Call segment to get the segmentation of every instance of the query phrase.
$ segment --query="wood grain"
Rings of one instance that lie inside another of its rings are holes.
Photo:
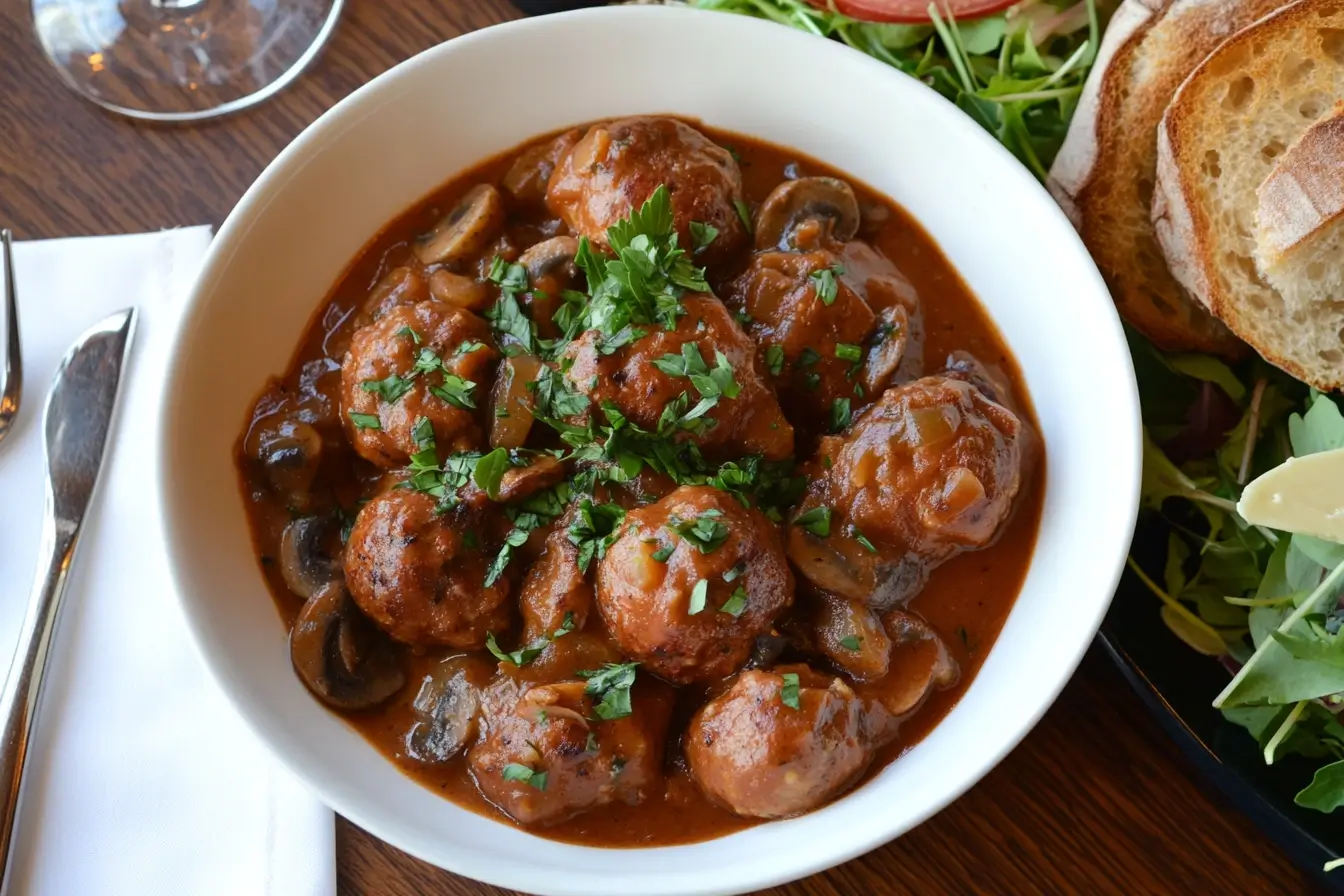
[[[906,837],[838,869],[768,892],[773,896],[851,896],[855,894],[1034,893],[1142,894],[1177,893],[1305,894],[1315,886],[1243,818],[1210,794],[1106,659],[1094,650],[1050,713],[1014,753],[966,796]],[[234,118],[190,128],[143,127],[105,114],[65,90],[37,47],[26,2],[7,0],[0,9],[0,217],[21,238],[117,233],[207,222],[218,225],[262,168],[310,121],[350,91],[400,61],[447,38],[517,16],[506,0],[352,0],[331,44],[313,68],[280,97]],[[506,892],[445,873],[411,858],[342,820],[338,824],[339,889],[348,896],[498,896]]]

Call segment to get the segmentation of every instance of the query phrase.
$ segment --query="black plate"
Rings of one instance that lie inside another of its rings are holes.
[[[1328,890],[1344,894],[1344,869],[1327,876],[1321,870],[1325,862],[1344,855],[1344,827],[1334,817],[1295,806],[1293,796],[1310,781],[1316,764],[1293,756],[1266,767],[1257,744],[1246,731],[1225,721],[1210,701],[1227,684],[1228,672],[1215,661],[1198,656],[1170,632],[1158,618],[1159,602],[1128,570],[1104,623],[1099,637],[1124,674],[1167,731],[1208,778],[1296,862],[1316,876]],[[529,16],[603,4],[604,0],[513,0],[513,4]],[[1150,554],[1155,561],[1147,568],[1160,568],[1165,533],[1141,530],[1133,547],[1137,555]]]
[[[1299,865],[1314,874],[1330,891],[1344,894],[1344,868],[1326,876],[1321,870],[1325,862],[1344,855],[1344,827],[1335,816],[1304,809],[1294,804],[1293,796],[1310,781],[1318,762],[1292,756],[1266,767],[1258,745],[1245,730],[1226,721],[1210,702],[1227,685],[1229,674],[1220,663],[1195,653],[1169,631],[1159,618],[1160,603],[1128,569],[1101,629],[1100,638],[1125,675],[1179,746],[1232,803],[1245,813]],[[1133,550],[1146,568],[1161,568],[1161,550],[1166,540],[1165,532],[1141,525]]]

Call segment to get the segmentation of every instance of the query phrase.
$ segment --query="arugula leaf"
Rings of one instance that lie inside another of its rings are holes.
[[[1304,415],[1293,414],[1288,421],[1289,436],[1295,455],[1302,456],[1344,447],[1344,417],[1335,403],[1329,396],[1317,393],[1314,397],[1308,410]]]
[[[629,716],[632,712],[630,691],[636,679],[636,672],[639,662],[620,664],[604,664],[601,670],[580,670],[576,674],[587,681],[585,693],[600,701],[594,705],[594,713],[600,720],[612,720]]]
[[[1321,767],[1316,770],[1311,783],[1295,796],[1295,802],[1303,807],[1329,813],[1344,804],[1344,759]]]
[[[1165,360],[1171,368],[1177,372],[1198,380],[1211,382],[1218,386],[1234,401],[1240,402],[1246,396],[1246,388],[1243,384],[1225,363],[1209,355],[1191,354],[1168,355]]]

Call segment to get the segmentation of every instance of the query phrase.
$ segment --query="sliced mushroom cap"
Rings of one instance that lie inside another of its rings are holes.
[[[306,600],[340,575],[341,565],[341,547],[338,523],[332,515],[298,517],[288,524],[282,534],[279,551],[280,570],[287,586],[294,594]]]
[[[419,238],[414,245],[414,254],[425,265],[452,261],[480,250],[493,238],[503,225],[505,212],[502,198],[496,188],[486,183],[470,189],[455,207],[428,233]]]
[[[518,501],[551,486],[555,485],[565,478],[566,470],[564,462],[550,455],[539,455],[532,458],[528,466],[518,467],[511,467],[503,474],[499,487],[499,501],[505,503]]]
[[[910,335],[909,316],[902,305],[892,305],[879,312],[877,326],[862,374],[862,384],[869,395],[878,396],[893,382],[905,358]]]
[[[797,248],[793,240],[794,231],[808,221],[817,222],[835,240],[846,243],[856,235],[860,222],[860,214],[857,200],[850,186],[839,179],[827,177],[805,177],[783,182],[773,190],[757,212],[755,232],[755,249],[762,250],[777,248],[787,250]]]
[[[522,353],[510,357],[506,357],[500,365],[491,396],[492,418],[490,441],[491,447],[520,448],[525,443],[533,423],[534,396],[527,386],[540,378],[543,363],[534,355]]]
[[[483,690],[489,683],[493,670],[489,663],[467,656],[455,656],[446,659],[424,678],[412,705],[417,720],[406,735],[407,752],[412,758],[425,763],[445,762],[460,754],[476,740],[482,706]]]
[[[579,272],[575,262],[578,251],[578,240],[571,236],[557,236],[535,244],[523,252],[518,261],[527,271],[529,283],[536,288],[543,279],[548,277],[554,280],[559,289],[549,289],[544,285],[539,287],[549,292],[556,292],[571,285],[578,278]]]
[[[323,448],[322,435],[310,424],[290,419],[286,419],[260,428],[249,441],[252,455],[263,467],[268,482],[275,493],[284,499],[289,506],[302,509],[308,506],[309,491],[321,464]]]
[[[290,634],[291,659],[297,673],[312,693],[325,703],[337,709],[354,710],[371,708],[390,698],[405,685],[405,676],[399,653],[393,642],[360,612],[350,597],[343,579],[331,582],[308,599],[295,621]]]
[[[428,283],[429,294],[437,301],[450,305],[473,311],[480,311],[490,304],[489,291],[484,283],[472,277],[454,273],[444,269],[437,269],[430,275]]]
[[[892,643],[876,614],[862,603],[823,593],[814,622],[817,646],[834,664],[859,680],[875,680],[887,674]]]
[[[947,688],[955,684],[961,674],[958,665],[941,638],[926,622],[913,614],[901,611],[893,611],[883,615],[882,620],[892,644],[889,673],[884,678],[868,686],[864,691],[877,703],[878,715],[869,719],[870,727],[881,741],[895,735],[901,721],[921,706],[934,691]]]

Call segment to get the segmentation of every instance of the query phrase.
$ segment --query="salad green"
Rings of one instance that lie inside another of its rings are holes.
[[[1344,707],[1344,607],[1344,545],[1248,524],[1236,511],[1244,484],[1290,458],[1344,447],[1344,415],[1334,397],[1312,390],[1257,358],[1232,367],[1205,355],[1163,355],[1139,335],[1130,336],[1142,401],[1145,429],[1141,531],[1166,531],[1166,548],[1160,568],[1143,569],[1131,558],[1131,568],[1161,602],[1160,616],[1173,633],[1198,652],[1220,658],[1234,676],[1214,702],[1228,720],[1246,729],[1258,742],[1268,765],[1294,753],[1320,762],[1314,776],[1295,797],[1299,805],[1328,813],[1344,803],[1344,728],[1337,715]]]
[[[804,0],[687,0],[692,6],[762,18],[840,41],[923,81],[955,104],[993,134],[1042,181],[1062,143],[1098,48],[1102,26],[1097,0],[1024,0],[1003,13],[958,22],[938,2],[928,5],[932,24],[917,25],[862,22],[833,11],[818,9]]]

